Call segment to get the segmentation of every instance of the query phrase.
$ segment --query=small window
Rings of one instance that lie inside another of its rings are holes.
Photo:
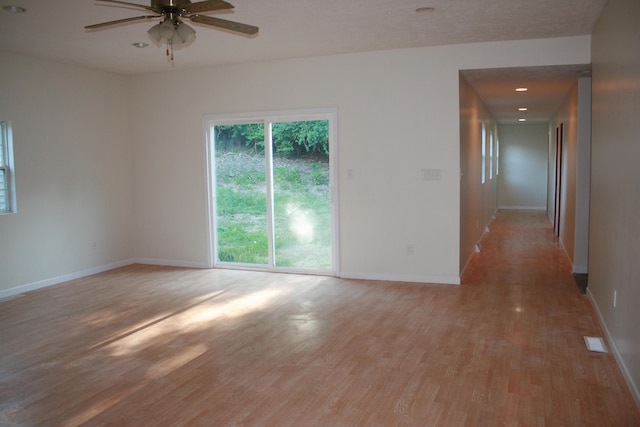
[[[482,123],[481,145],[481,183],[485,185],[486,179],[487,160],[486,151],[487,140],[486,135],[486,127],[485,123]]]
[[[494,153],[494,135],[493,128],[490,132],[489,151],[489,179],[491,180],[493,179],[493,175]]]
[[[12,138],[11,125],[9,121],[0,121],[0,214],[3,214],[15,212],[15,191],[13,165]]]
[[[496,176],[500,175],[499,174],[499,169],[500,161],[499,163],[500,149],[500,145],[499,140],[496,135],[496,151],[495,155],[496,159]]]

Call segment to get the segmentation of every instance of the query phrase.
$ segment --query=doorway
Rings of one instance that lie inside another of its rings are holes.
[[[556,129],[555,152],[555,177],[554,200],[554,218],[553,223],[556,236],[560,237],[561,214],[562,200],[562,183],[563,149],[563,137],[564,123],[561,123]]]
[[[205,118],[208,155],[208,184],[210,196],[210,253],[212,266],[321,274],[337,274],[337,199],[334,186],[336,171],[336,111],[323,111],[260,113],[236,116],[213,116]]]

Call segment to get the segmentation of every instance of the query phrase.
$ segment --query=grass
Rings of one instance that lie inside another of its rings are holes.
[[[286,267],[331,269],[331,211],[328,189],[329,178],[327,164],[302,160],[279,159],[274,166],[274,221],[276,265]],[[267,213],[263,158],[259,156],[243,154],[235,156],[226,153],[217,157],[216,168],[217,189],[216,196],[218,255],[219,261],[267,265],[268,261]]]

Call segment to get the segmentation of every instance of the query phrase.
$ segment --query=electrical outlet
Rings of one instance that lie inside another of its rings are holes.
[[[92,241],[92,249],[95,250],[97,249],[97,241]]]
[[[348,169],[347,172],[347,177],[349,180],[353,180],[355,177],[355,171],[352,169]]]
[[[414,248],[412,244],[408,244],[406,248],[406,252],[408,256],[413,255],[414,251]]]

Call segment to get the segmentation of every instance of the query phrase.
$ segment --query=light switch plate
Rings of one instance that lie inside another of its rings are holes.
[[[441,180],[441,170],[439,169],[422,169],[421,173],[421,177],[423,181],[437,181]]]

